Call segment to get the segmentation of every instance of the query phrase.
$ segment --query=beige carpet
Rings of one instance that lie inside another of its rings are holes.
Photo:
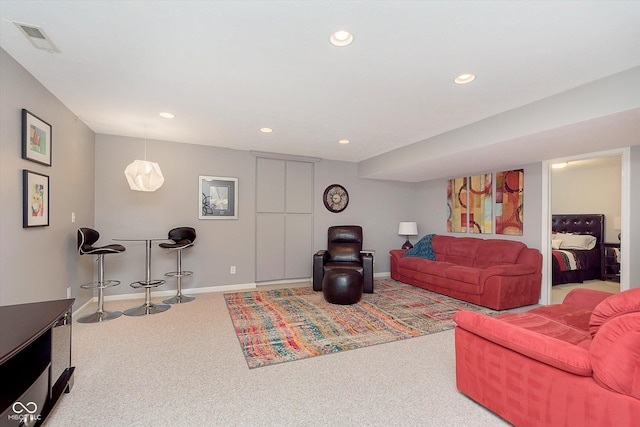
[[[292,288],[230,293],[224,295],[238,338],[239,343],[245,355],[249,368],[254,368],[346,351],[444,331],[455,327],[453,315],[462,310],[471,310],[496,316],[499,312],[406,284],[389,278],[375,280],[375,293],[365,293],[357,304],[349,305],[331,304],[324,299],[322,292],[314,292],[310,286]]]
[[[582,288],[605,291],[606,292],[616,293],[620,292],[620,284],[617,282],[594,280],[590,280],[583,283],[573,283],[553,286],[551,294],[551,304],[558,304],[562,302],[567,294],[573,289]]]
[[[70,394],[66,394],[46,424],[50,427],[97,426],[324,426],[504,426],[508,424],[461,394],[455,389],[455,372],[453,330],[411,339],[288,363],[249,370],[237,341],[222,293],[198,294],[195,301],[173,307],[165,313],[143,317],[124,317],[102,324],[73,324],[73,364],[76,368],[75,385]],[[141,301],[107,301],[107,308],[127,309]]]

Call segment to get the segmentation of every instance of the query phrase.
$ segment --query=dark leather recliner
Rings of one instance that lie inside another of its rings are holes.
[[[363,235],[361,226],[344,225],[330,227],[328,231],[328,241],[327,250],[318,251],[314,256],[313,261],[313,287],[314,291],[321,291],[324,274],[331,269],[338,268],[342,268],[353,269],[362,274],[364,283],[363,290],[366,293],[373,293],[373,254],[361,254],[362,249]]]

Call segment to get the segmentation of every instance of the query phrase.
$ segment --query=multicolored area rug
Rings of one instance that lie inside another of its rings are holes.
[[[224,295],[239,341],[250,369],[389,342],[425,335],[450,329],[456,326],[451,317],[459,310],[471,310],[493,315],[499,312],[428,291],[390,279],[375,280],[375,294],[364,294],[359,303],[345,306],[330,304],[324,300],[322,292],[315,292],[309,287],[230,293]]]

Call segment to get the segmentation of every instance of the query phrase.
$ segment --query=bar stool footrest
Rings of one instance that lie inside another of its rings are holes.
[[[184,271],[180,272],[174,271],[173,272],[169,272],[165,273],[165,276],[170,277],[183,277],[193,275],[193,272],[191,271]]]
[[[103,282],[97,282],[99,281],[87,283],[80,285],[81,288],[86,289],[103,289],[119,285],[121,282],[117,280],[107,280]]]
[[[139,288],[156,287],[166,283],[166,280],[153,279],[148,281],[144,280],[134,282],[129,285],[133,288]]]

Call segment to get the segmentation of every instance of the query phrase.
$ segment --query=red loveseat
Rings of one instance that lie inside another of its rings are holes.
[[[435,260],[416,257],[404,257],[406,250],[390,250],[391,277],[396,280],[465,301],[497,310],[502,310],[529,305],[537,304],[540,296],[541,282],[542,254],[536,249],[528,248],[523,242],[497,239],[486,239],[440,235],[434,235],[431,240],[431,246],[435,255]]]
[[[518,427],[535,426],[637,426],[640,421],[640,288],[613,295],[609,293],[584,289],[573,290],[565,298],[563,303],[535,308],[526,312],[506,314],[492,317],[469,311],[455,313],[456,382],[458,390]]]

